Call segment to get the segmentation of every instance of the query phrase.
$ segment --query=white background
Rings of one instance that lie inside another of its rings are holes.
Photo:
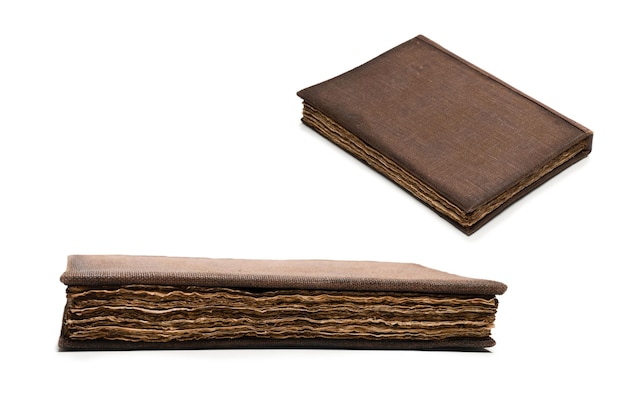
[[[624,416],[624,236],[624,96],[624,44],[626,37],[623,9],[610,2],[440,2],[242,1],[216,6],[205,1],[0,1],[0,141],[1,367],[0,416],[68,415],[107,416],[486,416]],[[245,258],[318,258],[414,262],[462,275],[499,280],[510,286],[501,303],[493,334],[497,344],[490,353],[280,350],[58,353],[57,347],[65,289],[59,280],[68,254],[88,254],[135,254]],[[300,123],[301,103],[295,92],[350,69],[420,33],[594,131],[594,150],[588,157],[524,198],[469,238],[407,194]]]

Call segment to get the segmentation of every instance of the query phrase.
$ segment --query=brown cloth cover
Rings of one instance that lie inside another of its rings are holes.
[[[469,298],[492,298],[505,292],[507,286],[496,281],[468,278],[431,269],[416,264],[362,261],[296,260],[247,260],[146,256],[102,255],[74,255],[68,257],[67,269],[60,280],[69,287],[91,289],[113,289],[125,286],[197,286],[209,288],[217,288],[255,290],[323,291],[338,291],[351,292],[358,295],[362,292],[377,292],[383,296],[393,294],[417,294]],[[63,349],[72,350],[210,348],[286,348],[291,347],[316,348],[417,349],[479,349],[496,344],[491,337],[477,338],[456,338],[445,340],[385,340],[302,338],[277,339],[267,338],[211,339],[190,341],[148,342],[133,342],[101,339],[91,340],[81,340],[69,338],[66,327],[69,305],[69,301],[65,311],[59,346]]]
[[[298,92],[304,101],[303,122],[345,150],[401,186],[467,234],[473,233],[509,205],[561,171],[589,154],[592,146],[592,132],[420,35],[354,69],[336,77]]]

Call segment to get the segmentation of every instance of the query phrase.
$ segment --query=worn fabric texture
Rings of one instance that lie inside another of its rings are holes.
[[[351,154],[401,186],[467,234],[473,233],[510,204],[564,169],[590,153],[593,135],[591,131],[457,56],[423,36],[418,36],[354,69],[336,77],[298,92],[304,103],[303,122]]]

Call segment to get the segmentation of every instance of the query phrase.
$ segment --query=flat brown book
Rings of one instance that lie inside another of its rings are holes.
[[[67,300],[64,312],[59,347],[65,350],[195,349],[200,348],[303,348],[480,350],[495,344],[491,336],[498,304],[496,296],[505,292],[507,286],[497,281],[468,278],[427,268],[416,264],[362,261],[298,260],[250,260],[110,255],[73,255],[68,258],[67,269],[60,279],[67,285]]]
[[[509,205],[569,166],[588,155],[592,145],[592,132],[447,50],[423,36],[418,36],[354,69],[336,77],[298,92],[304,103],[303,122],[343,149],[364,162],[399,185],[467,234],[473,233]]]

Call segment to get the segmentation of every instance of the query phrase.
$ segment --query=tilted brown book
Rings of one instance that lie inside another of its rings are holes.
[[[592,145],[592,132],[450,52],[423,36],[418,36],[354,69],[336,77],[298,92],[304,103],[302,122],[387,177],[416,197],[467,234],[473,233],[509,205],[564,169],[588,155]]]
[[[68,286],[59,347],[66,350],[188,349],[203,348],[340,348],[363,349],[483,349],[495,344],[491,336],[498,304],[496,296],[505,292],[507,286],[497,281],[468,278],[427,268],[416,264],[360,261],[299,260],[249,260],[113,255],[73,255],[68,258],[67,270],[60,279]]]

